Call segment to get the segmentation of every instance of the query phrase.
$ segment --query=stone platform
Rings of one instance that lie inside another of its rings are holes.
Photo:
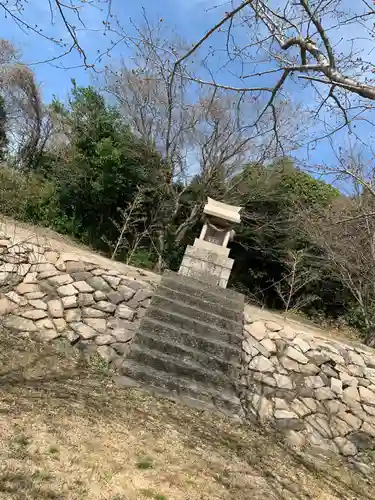
[[[228,257],[229,249],[217,246],[204,241],[197,239],[193,247],[189,245],[186,249],[181,266],[180,265],[179,274],[190,277],[218,286],[222,288],[226,288],[234,261]]]
[[[197,408],[219,411],[232,417],[242,415],[241,403],[238,397],[236,384],[239,380],[241,355],[244,298],[240,294],[168,271],[164,274],[160,284],[156,290],[146,314],[133,340],[132,346],[127,358],[120,367],[121,376],[117,378],[117,384],[143,387],[172,399],[177,400]]]

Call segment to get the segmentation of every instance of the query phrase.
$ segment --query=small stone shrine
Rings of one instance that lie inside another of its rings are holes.
[[[181,266],[180,265],[179,274],[192,277],[221,287],[226,288],[233,264],[234,260],[229,258],[229,250],[227,246],[234,236],[233,225],[241,222],[240,215],[241,207],[233,206],[208,198],[204,210],[205,217],[203,227],[199,239],[196,238],[193,246],[189,245],[186,249]]]

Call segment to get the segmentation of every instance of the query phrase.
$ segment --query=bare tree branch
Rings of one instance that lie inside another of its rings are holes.
[[[82,58],[82,67],[89,68],[95,70],[95,65],[104,54],[108,54],[116,44],[113,42],[111,47],[98,55],[94,60],[90,62],[87,53],[87,48],[80,42],[79,35],[80,30],[75,24],[74,20],[77,21],[83,30],[91,30],[85,25],[81,13],[83,9],[96,8],[97,11],[103,11],[102,5],[107,4],[107,12],[103,14],[103,32],[110,30],[115,34],[114,28],[112,28],[110,20],[113,16],[112,11],[112,0],[66,0],[66,2],[59,0],[48,0],[48,5],[50,13],[50,23],[52,27],[58,22],[60,22],[68,35],[70,42],[63,41],[63,39],[48,34],[48,24],[42,23],[38,25],[31,24],[28,19],[28,4],[27,0],[17,0],[12,4],[7,0],[0,0],[0,12],[2,9],[7,19],[14,22],[17,27],[27,34],[32,33],[55,45],[63,50],[60,54],[46,59],[34,62],[33,64],[50,63],[61,59],[76,50]],[[123,40],[121,35],[118,41]]]
[[[352,9],[339,0],[329,0],[324,2],[316,0],[285,0],[277,1],[254,0],[241,3],[228,12],[209,30],[181,57],[175,62],[175,71],[183,72],[195,82],[231,91],[255,95],[257,100],[262,94],[271,94],[271,98],[264,109],[270,107],[286,80],[296,82],[303,80],[307,82],[330,86],[328,99],[323,97],[317,104],[316,118],[324,106],[330,114],[334,106],[341,115],[344,126],[351,126],[352,121],[351,110],[360,107],[364,113],[367,109],[361,99],[375,100],[375,86],[370,74],[375,71],[372,58],[365,59],[365,54],[361,46],[368,42],[374,44],[371,35],[371,19],[375,17],[375,9],[367,2],[356,4]],[[232,74],[242,82],[256,77],[257,85],[237,85],[223,81],[223,73],[208,80],[188,71],[187,67],[182,67],[220,28],[226,36],[225,45],[221,49],[215,40],[215,47],[209,49],[209,54],[226,51],[228,62],[234,63]],[[349,96],[358,96],[359,102],[350,102],[345,106],[340,96],[335,93],[335,89],[340,89]],[[279,71],[283,72],[283,77],[272,84],[271,76]],[[245,65],[255,70],[246,74],[236,69]],[[348,30],[352,30],[354,38],[348,39]],[[367,53],[371,55],[371,50],[367,48]],[[340,38],[340,29],[343,34]],[[338,48],[341,43],[342,49]]]

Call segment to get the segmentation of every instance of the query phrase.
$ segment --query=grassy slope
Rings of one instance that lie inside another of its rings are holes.
[[[156,500],[243,499],[260,500],[303,499],[320,500],[373,498],[374,485],[367,484],[361,477],[336,464],[320,467],[305,461],[255,429],[248,428],[131,390],[119,390],[113,387],[105,367],[96,358],[89,360],[82,358],[75,349],[62,343],[52,346],[0,331],[0,499],[136,500],[150,498]]]

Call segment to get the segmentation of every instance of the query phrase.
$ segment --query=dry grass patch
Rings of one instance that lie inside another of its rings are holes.
[[[62,343],[52,346],[4,332],[0,332],[0,499],[123,500],[213,500],[217,499],[260,500],[313,500],[374,499],[374,484],[370,484],[363,478],[339,463],[323,464],[300,457],[257,430],[134,391],[116,389],[100,363],[88,362],[79,356],[77,350]]]

